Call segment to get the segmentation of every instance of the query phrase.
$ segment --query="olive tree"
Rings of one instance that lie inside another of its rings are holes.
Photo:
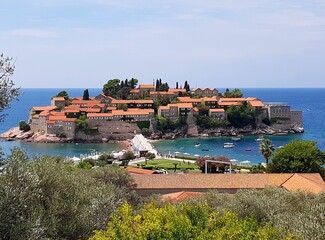
[[[13,75],[15,68],[13,61],[13,58],[8,57],[4,57],[3,53],[0,56],[0,122],[3,121],[6,115],[2,113],[4,109],[8,109],[11,105],[10,104],[13,99],[18,99],[19,93],[19,89],[21,88],[16,88],[14,83],[11,79],[12,74]]]

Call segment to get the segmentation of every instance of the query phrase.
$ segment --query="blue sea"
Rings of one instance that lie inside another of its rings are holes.
[[[302,110],[304,123],[305,133],[285,136],[266,136],[273,141],[275,147],[282,146],[295,139],[308,140],[316,141],[320,150],[325,150],[325,102],[322,97],[325,96],[325,89],[321,88],[304,88],[291,89],[281,88],[268,88],[264,89],[252,88],[248,89],[241,89],[244,93],[245,97],[256,97],[260,99],[264,102],[284,102],[290,105],[292,110]],[[201,155],[218,156],[222,155],[240,161],[249,161],[253,164],[263,162],[263,158],[258,151],[259,144],[256,140],[257,137],[245,137],[240,142],[235,142],[235,147],[231,149],[223,149],[223,142],[231,142],[230,138],[181,139],[166,141],[160,141],[153,143],[159,152],[174,154],[178,151],[180,155],[187,153],[184,155]],[[28,120],[28,112],[32,106],[41,106],[50,105],[50,98],[63,90],[67,91],[70,97],[82,96],[84,89],[75,89],[22,89],[22,94],[19,101],[13,101],[11,109],[6,110],[4,113],[8,114],[4,122],[0,122],[0,133],[4,132],[13,127],[17,126],[20,120]],[[67,156],[76,156],[94,151],[98,151],[102,152],[107,151],[118,150],[122,147],[116,144],[42,144],[18,142],[9,142],[1,141],[0,146],[7,155],[10,151],[10,149],[16,146],[24,148],[29,155],[40,154],[47,154]],[[95,96],[101,92],[101,89],[89,89],[90,96]],[[195,142],[201,142],[201,147],[195,147]],[[251,151],[245,151],[249,147]],[[219,89],[220,92],[226,89]]]

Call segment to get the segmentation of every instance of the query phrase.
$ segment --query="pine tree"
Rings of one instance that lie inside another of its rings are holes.
[[[126,79],[124,83],[124,86],[127,87],[128,87],[128,79]]]
[[[135,83],[134,78],[131,78],[131,88],[134,89],[135,87]]]

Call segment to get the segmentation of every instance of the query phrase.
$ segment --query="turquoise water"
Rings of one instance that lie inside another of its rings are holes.
[[[305,133],[286,136],[273,136],[269,137],[273,142],[276,147],[287,144],[294,139],[311,140],[316,141],[320,149],[325,150],[325,102],[322,97],[325,96],[325,89],[242,89],[246,97],[257,97],[266,102],[285,102],[289,104],[293,110],[302,110],[303,114]],[[222,155],[240,161],[248,160],[252,163],[262,162],[263,158],[258,151],[258,147],[259,143],[254,140],[258,137],[245,137],[241,142],[235,142],[235,147],[231,149],[223,149],[223,142],[230,142],[230,138],[189,139],[181,139],[170,141],[160,141],[154,143],[158,151],[173,154],[176,152],[203,155],[216,156]],[[66,90],[71,97],[82,96],[84,89],[23,89],[24,94],[20,96],[20,101],[12,102],[12,108],[6,111],[8,115],[4,122],[0,123],[0,132],[5,132],[10,128],[18,125],[19,120],[28,120],[28,112],[32,106],[42,106],[50,104],[50,98],[58,93],[59,91]],[[119,150],[121,147],[115,144],[40,144],[17,142],[0,142],[0,146],[6,154],[15,146],[24,148],[29,155],[38,154],[47,154],[67,156],[76,156],[94,151],[98,151],[102,152],[106,151]],[[101,89],[89,89],[90,96],[95,96],[101,92]],[[202,144],[198,149],[194,145],[198,140]],[[251,148],[250,152],[245,151],[246,148]],[[210,151],[201,151],[205,149]],[[224,91],[224,89],[219,90]]]

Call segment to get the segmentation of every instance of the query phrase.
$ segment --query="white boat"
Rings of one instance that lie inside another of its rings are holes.
[[[234,148],[234,144],[232,143],[224,143],[224,146],[222,147],[227,148]]]
[[[256,141],[263,141],[265,139],[263,138],[265,137],[261,136],[257,138]]]
[[[239,137],[231,137],[231,140],[234,141],[240,141],[242,139]]]
[[[198,142],[196,142],[195,145],[195,147],[200,147],[202,145]]]

